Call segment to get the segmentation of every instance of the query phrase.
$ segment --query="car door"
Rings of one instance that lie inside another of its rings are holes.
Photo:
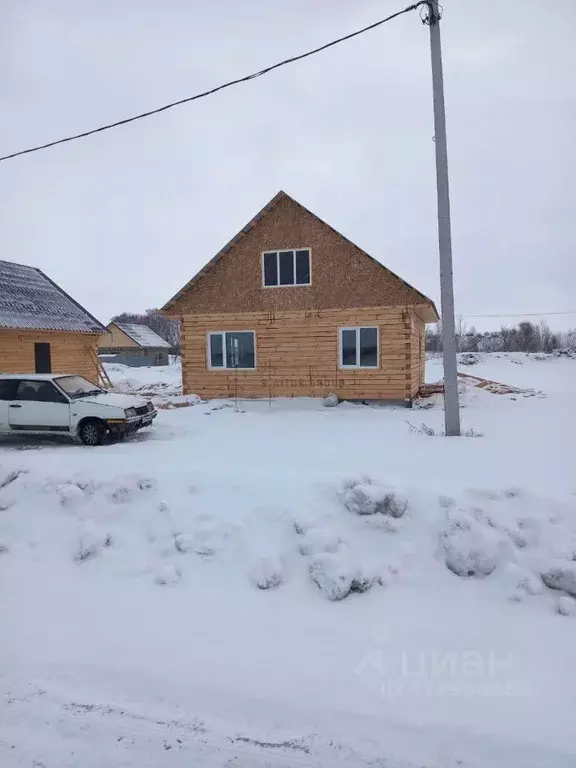
[[[9,430],[9,403],[13,400],[15,391],[18,384],[18,380],[12,379],[2,379],[0,382],[0,432],[5,432]]]
[[[70,428],[70,403],[63,393],[58,390],[50,380],[44,380],[23,379],[18,382],[13,400],[8,403],[8,416],[10,429],[14,431],[31,431],[68,432]]]

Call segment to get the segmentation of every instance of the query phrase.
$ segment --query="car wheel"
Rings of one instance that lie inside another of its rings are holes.
[[[106,430],[104,426],[101,422],[95,420],[91,420],[83,423],[79,431],[79,436],[81,440],[85,445],[92,446],[101,445],[104,441],[106,433]]]

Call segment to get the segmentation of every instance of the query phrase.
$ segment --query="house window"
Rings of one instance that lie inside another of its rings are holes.
[[[271,251],[263,253],[263,283],[265,287],[305,285],[311,285],[310,249],[296,249],[294,250]]]
[[[341,368],[377,368],[379,365],[379,329],[376,327],[351,327],[351,328],[340,328],[340,350],[339,352]]]
[[[208,368],[213,369],[255,369],[256,365],[255,354],[255,333],[251,331],[239,331],[235,332],[209,332],[208,337]]]

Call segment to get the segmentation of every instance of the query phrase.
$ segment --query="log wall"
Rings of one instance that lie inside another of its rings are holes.
[[[425,326],[423,322],[415,313],[412,314],[411,335],[411,384],[412,382],[411,394],[412,398],[417,395],[420,388],[425,383],[425,362],[424,339]]]
[[[34,345],[37,341],[50,343],[52,373],[77,373],[94,382],[98,383],[98,372],[96,363],[90,352],[90,346],[96,354],[99,335],[95,334],[65,332],[4,330],[0,329],[0,373],[35,373],[35,360]]]
[[[418,323],[424,327],[409,307],[394,307],[304,311],[277,311],[183,315],[181,319],[181,347],[184,393],[195,393],[207,398],[262,398],[282,396],[304,396],[321,397],[332,391],[344,399],[379,399],[405,401],[417,393],[420,383],[420,362],[418,352]],[[212,331],[236,331],[251,330],[256,332],[256,370],[208,370],[208,333]],[[375,369],[340,369],[339,364],[339,328],[351,326],[375,326],[379,327],[380,365]]]

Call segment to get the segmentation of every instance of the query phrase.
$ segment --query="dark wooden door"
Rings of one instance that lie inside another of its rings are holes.
[[[51,360],[50,343],[35,343],[34,347],[35,349],[35,373],[51,373]]]

